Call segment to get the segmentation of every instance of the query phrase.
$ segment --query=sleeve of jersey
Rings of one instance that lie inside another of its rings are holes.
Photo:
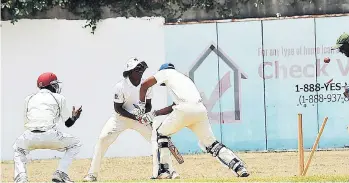
[[[117,103],[124,103],[124,97],[123,92],[121,87],[116,87],[116,89],[114,95],[114,102]]]
[[[150,87],[147,91],[146,95],[146,99],[152,99],[153,95],[153,87]]]
[[[167,78],[166,70],[160,70],[162,71],[158,71],[154,76],[155,80],[156,78],[157,84],[161,84],[165,82],[166,82]]]
[[[71,116],[71,112],[68,107],[66,103],[66,99],[63,97],[61,100],[61,111],[60,111],[62,119],[63,122],[67,121]]]

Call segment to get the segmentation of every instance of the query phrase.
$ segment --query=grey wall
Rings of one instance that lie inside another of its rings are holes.
[[[214,0],[210,10],[206,11],[204,7],[194,7],[184,10],[182,5],[186,5],[190,6],[193,1],[189,0],[183,0],[181,5],[175,4],[163,7],[160,6],[163,2],[159,0],[153,0],[152,10],[133,7],[129,8],[124,15],[131,16],[136,14],[138,16],[161,16],[165,17],[167,22],[174,22],[178,20],[186,21],[216,19],[239,18],[252,18],[271,17],[275,17],[278,12],[283,16],[311,15],[330,14],[349,13],[349,0]],[[44,18],[73,19],[79,19],[81,18],[65,10],[61,9],[58,7],[43,13],[41,13],[35,17],[29,17],[32,18]],[[109,18],[122,16],[118,10],[118,5],[115,5],[110,8],[104,8],[103,18]]]
[[[266,0],[263,2],[256,0],[250,0],[246,3],[239,3],[239,0],[235,0],[231,1],[227,0],[220,0],[227,3],[232,16],[227,18],[252,18],[275,17],[278,12],[283,16],[311,15],[332,14],[349,13],[349,0],[296,0]],[[212,11],[207,13],[203,10],[195,9],[197,10],[191,9],[193,10],[186,11],[181,18],[184,20],[207,19],[221,19],[219,11]],[[293,2],[298,1],[295,3]]]

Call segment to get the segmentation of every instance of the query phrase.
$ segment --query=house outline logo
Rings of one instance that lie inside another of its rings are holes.
[[[224,61],[224,62],[234,73],[234,105],[235,109],[233,112],[233,116],[235,116],[234,121],[236,122],[240,122],[241,120],[241,100],[242,102],[241,94],[242,96],[241,87],[241,79],[246,79],[248,78],[246,73],[242,71],[242,69],[220,48],[213,42],[211,42],[198,57],[189,68],[188,76],[194,81],[194,74],[195,72],[211,53],[212,52],[214,52],[220,59]],[[230,86],[230,76],[228,75],[229,86],[228,89]],[[224,120],[225,115],[220,114],[223,120]],[[222,88],[222,84],[220,79],[219,84]],[[219,100],[221,96],[219,96],[218,100]]]

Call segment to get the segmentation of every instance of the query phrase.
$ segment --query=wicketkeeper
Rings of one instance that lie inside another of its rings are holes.
[[[58,124],[63,122],[67,128],[72,126],[80,116],[82,111],[82,107],[76,110],[74,106],[72,112],[70,112],[66,104],[66,100],[64,96],[60,94],[61,88],[57,77],[54,73],[48,72],[40,75],[37,80],[37,85],[40,90],[36,93],[28,96],[25,100],[24,125],[26,129],[22,135],[18,137],[13,146],[14,150],[14,161],[15,165],[14,180],[16,182],[24,183],[28,181],[26,165],[27,163],[27,156],[30,151],[38,149],[50,149],[65,152],[64,157],[60,160],[58,168],[53,175],[52,182],[72,182],[67,174],[68,168],[79,151],[81,144],[78,139],[68,134],[60,132],[57,128]]]

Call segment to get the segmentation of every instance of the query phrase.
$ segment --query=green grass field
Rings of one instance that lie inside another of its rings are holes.
[[[349,182],[349,151],[316,151],[306,176],[302,177],[298,177],[298,156],[297,152],[249,153],[237,153],[246,163],[251,174],[249,178],[237,178],[226,168],[209,155],[205,154],[195,155],[184,155],[185,162],[180,165],[174,161],[174,166],[182,178],[178,180],[150,180],[152,165],[151,157],[115,158],[104,158],[98,181],[101,182]],[[58,164],[58,159],[51,160],[36,160],[29,162],[28,167],[29,181],[34,182],[50,182],[51,176]],[[76,182],[80,182],[86,174],[89,168],[90,159],[80,159],[73,162],[69,172],[70,177]],[[13,176],[13,162],[7,161],[1,163],[1,182],[12,182]],[[305,164],[308,158],[309,152],[305,152]]]

